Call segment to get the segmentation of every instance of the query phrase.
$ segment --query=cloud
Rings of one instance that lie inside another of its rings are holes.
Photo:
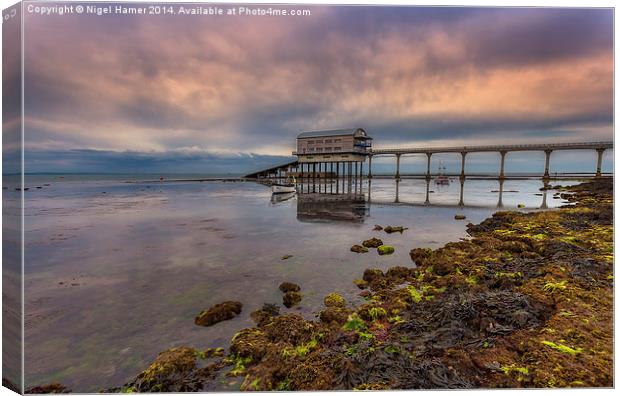
[[[99,17],[68,15],[51,19],[29,14],[26,20],[26,126],[28,147],[39,150],[92,149],[103,151],[171,152],[187,146],[210,152],[289,155],[299,130],[361,126],[371,132],[377,145],[494,141],[544,139],[586,140],[612,138],[613,108],[613,12],[608,9],[550,9],[391,7],[333,7],[311,7],[313,16],[284,18],[254,17],[171,17],[151,18],[120,16]]]

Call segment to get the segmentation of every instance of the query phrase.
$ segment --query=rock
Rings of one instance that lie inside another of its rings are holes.
[[[25,391],[25,394],[46,394],[71,393],[72,391],[65,386],[59,383],[53,383],[45,385],[37,386],[30,388]]]
[[[363,246],[367,248],[377,248],[382,245],[383,245],[383,243],[381,239],[375,238],[373,236],[373,238],[366,240],[362,243]]]
[[[369,251],[368,248],[360,245],[354,245],[349,249],[353,252],[358,253],[366,253]]]
[[[329,307],[319,313],[319,319],[324,323],[329,324],[334,322],[340,325],[346,323],[349,313],[347,310],[340,308],[333,307]]]
[[[383,230],[383,227],[379,225],[375,225],[373,229],[373,231],[379,231]]]
[[[159,354],[153,363],[145,370],[137,376],[135,380],[131,385],[130,389],[135,392],[187,392],[191,391],[195,392],[200,390],[202,384],[193,384],[185,379],[190,377],[190,375],[197,367],[197,359],[199,352],[193,348],[185,347],[179,347],[167,350]]]
[[[338,293],[331,293],[324,297],[324,304],[326,307],[330,307],[343,308],[346,306],[346,302],[343,296]]]
[[[375,279],[382,278],[384,277],[384,273],[379,269],[366,269],[363,274],[363,279],[364,281],[369,283],[375,280]]]
[[[454,216],[454,219],[457,220],[465,220],[466,218],[466,216],[464,215],[460,215],[458,214]]]
[[[370,298],[372,296],[372,292],[368,290],[364,290],[358,294],[360,297],[365,298],[363,299]]]
[[[281,260],[286,260],[293,257],[293,255],[288,254],[283,256],[282,255]]]
[[[295,291],[287,291],[283,296],[283,303],[287,308],[291,308],[293,306],[298,304],[302,300],[302,296],[299,292]]]
[[[389,234],[396,232],[403,233],[403,231],[408,229],[407,227],[399,226],[388,226],[384,228],[384,231]]]
[[[411,250],[410,251],[410,256],[411,260],[419,266],[423,265],[424,262],[431,257],[432,251],[431,249],[427,248],[415,248]]]
[[[397,267],[393,267],[389,268],[386,274],[387,277],[392,278],[405,280],[406,279],[410,276],[411,272],[409,268],[402,266],[395,266]]]
[[[389,255],[395,252],[395,248],[393,246],[385,245],[380,245],[377,250],[379,255]]]
[[[364,280],[360,279],[357,279],[352,282],[359,288],[362,289],[364,289],[368,287],[368,282]]]
[[[433,266],[433,271],[436,275],[443,276],[447,275],[453,272],[454,270],[454,266],[451,262],[447,261],[437,261]]]
[[[241,313],[242,305],[240,302],[232,301],[226,301],[201,312],[195,317],[195,324],[202,326],[211,326],[217,323],[225,320],[229,320]]]
[[[261,309],[251,312],[250,316],[254,322],[256,322],[258,326],[262,326],[270,322],[272,318],[280,314],[279,310],[281,309],[276,305],[274,304],[265,303]]]
[[[520,203],[520,204],[517,205],[517,208],[525,208],[525,204]]]
[[[300,286],[296,284],[289,282],[284,282],[279,286],[279,290],[284,293],[291,292],[299,292],[300,290]]]

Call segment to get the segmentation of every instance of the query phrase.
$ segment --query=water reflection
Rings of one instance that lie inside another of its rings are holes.
[[[505,189],[506,179],[482,180],[455,178],[443,180],[431,178],[423,180],[385,179],[365,179],[359,178],[302,179],[298,183],[298,205],[302,207],[297,213],[307,213],[309,206],[314,206],[313,212],[326,214],[330,205],[342,207],[346,201],[352,207],[357,207],[361,203],[387,205],[393,204],[417,206],[492,208],[502,209],[509,208],[548,209],[548,190],[550,186],[546,181],[538,179],[507,181],[515,185],[513,189]],[[519,202],[505,203],[505,196],[508,192],[512,200],[518,198]],[[288,199],[292,197],[272,198],[272,202]],[[458,187],[458,197],[449,198],[456,193],[454,186]],[[404,194],[400,183],[405,183],[406,190]],[[392,194],[393,199],[386,197]],[[554,199],[560,198],[555,194]],[[393,193],[389,194],[391,188]]]

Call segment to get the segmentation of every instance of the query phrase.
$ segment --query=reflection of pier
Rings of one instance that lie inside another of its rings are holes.
[[[504,186],[505,180],[496,178],[498,185],[498,190],[494,190],[497,194],[497,199],[496,203],[484,204],[475,204],[467,203],[464,196],[464,190],[466,179],[459,179],[459,198],[452,203],[438,202],[434,202],[430,199],[431,195],[431,179],[426,180],[425,200],[417,202],[407,201],[400,200],[400,190],[399,186],[402,181],[399,179],[395,180],[394,192],[395,192],[393,201],[385,199],[379,200],[372,198],[372,180],[368,179],[368,202],[373,204],[384,205],[412,206],[417,207],[430,207],[467,208],[495,208],[500,209],[504,208],[503,198],[504,194]],[[548,191],[545,189],[539,193],[541,197],[541,204],[537,207],[540,209],[548,209],[547,199]],[[549,185],[545,182],[544,187],[549,188]]]

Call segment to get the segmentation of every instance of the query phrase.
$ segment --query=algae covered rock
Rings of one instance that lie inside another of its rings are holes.
[[[366,281],[362,279],[357,279],[352,282],[359,288],[362,289],[364,289],[368,287],[368,281]]]
[[[327,307],[332,307],[343,308],[346,306],[346,302],[343,296],[338,293],[331,293],[324,297],[324,305]]]
[[[384,272],[379,269],[366,269],[363,274],[363,280],[369,283],[375,280],[376,279],[385,277],[384,276]]]
[[[467,216],[458,214],[454,216],[454,219],[457,220],[464,220],[467,218],[465,217]]]
[[[250,316],[255,323],[259,326],[262,326],[270,322],[272,318],[279,315],[280,308],[274,304],[265,303],[261,309],[251,312]]]
[[[393,246],[385,245],[380,245],[377,250],[379,255],[389,255],[394,253],[395,252],[395,248]]]
[[[375,231],[379,231],[383,230],[383,227],[379,225],[375,225],[373,229]]]
[[[393,267],[389,268],[386,274],[387,277],[400,280],[404,280],[408,278],[411,274],[411,270],[409,268],[402,266],[395,266],[397,267]]]
[[[407,227],[399,226],[388,226],[384,228],[384,231],[389,234],[393,233],[398,232],[402,234],[404,231],[408,229]]]
[[[358,253],[366,253],[369,251],[368,248],[360,245],[354,245],[349,249],[353,252]]]
[[[200,383],[197,384],[189,380],[193,371],[197,368],[197,358],[199,354],[195,349],[187,347],[179,347],[170,349],[160,353],[155,360],[148,368],[138,375],[135,381],[131,384],[130,389],[136,392],[178,392],[199,391],[202,387]]]
[[[287,291],[283,296],[283,303],[287,308],[291,308],[292,306],[296,305],[301,302],[302,298],[302,294],[296,291]]]
[[[348,316],[350,312],[345,309],[341,308],[333,307],[329,307],[319,313],[319,319],[324,323],[328,324],[332,323],[336,323],[342,325],[347,321]]]
[[[410,250],[410,256],[411,260],[419,266],[423,266],[427,260],[431,258],[432,254],[432,250],[428,248],[413,248],[415,249]]]
[[[279,289],[280,291],[284,293],[291,292],[299,292],[300,290],[300,286],[294,283],[288,282],[284,282],[280,284]]]
[[[240,302],[232,301],[226,301],[201,312],[195,317],[195,324],[202,326],[211,326],[222,321],[231,319],[241,313],[242,305]]]
[[[73,392],[65,386],[59,383],[52,383],[49,384],[37,386],[30,388],[25,391],[26,394],[49,394],[68,393]],[[16,389],[20,389],[17,386]]]
[[[377,248],[382,245],[383,245],[383,241],[381,239],[372,237],[374,238],[366,240],[362,243],[363,246],[367,248]]]

